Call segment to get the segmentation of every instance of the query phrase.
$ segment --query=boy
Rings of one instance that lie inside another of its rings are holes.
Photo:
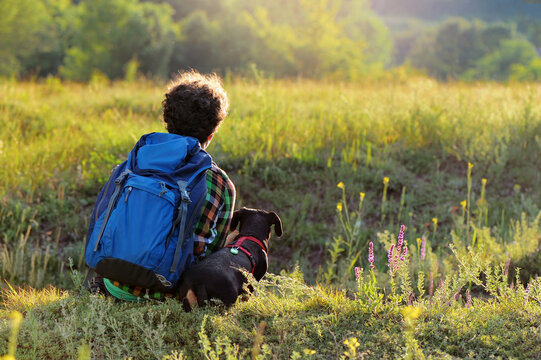
[[[162,103],[163,107],[163,118],[166,128],[169,133],[197,139],[203,149],[207,148],[219,126],[227,115],[229,105],[227,95],[218,76],[214,75],[203,75],[193,70],[182,74],[176,79],[172,81]],[[207,193],[198,222],[195,227],[194,258],[200,258],[224,246],[234,207],[236,193],[234,185],[225,172],[212,161],[212,166],[206,174]],[[98,276],[91,277],[90,272],[85,285],[92,291],[99,290],[104,293],[127,300],[137,300],[144,290],[140,288],[105,280]]]

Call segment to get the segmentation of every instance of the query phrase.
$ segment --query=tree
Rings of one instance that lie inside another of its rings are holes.
[[[488,25],[480,21],[470,22],[464,19],[450,19],[417,41],[408,57],[409,62],[415,67],[426,70],[428,74],[440,79],[458,79],[467,71],[475,67],[480,59],[498,49],[502,41],[515,38],[517,34],[511,26],[500,24],[494,24]]]
[[[39,38],[37,35],[44,22],[44,18],[45,8],[43,2],[36,0],[0,0],[0,75],[17,75],[21,69],[21,59],[30,54],[39,42]]]
[[[43,0],[44,6],[42,17],[41,25],[36,32],[36,37],[38,40],[30,53],[21,59],[21,73],[33,73],[42,76],[53,75],[57,74],[58,70],[62,63],[71,35],[70,23],[75,7],[72,5],[70,0]]]
[[[176,35],[176,31],[171,18],[171,8],[165,4],[140,3],[136,0],[86,0],[79,3],[73,25],[74,33],[72,46],[67,50],[65,59],[60,71],[65,78],[77,80],[88,80],[94,70],[98,70],[112,78],[122,77],[127,63],[134,59],[138,60],[144,73],[151,74],[166,75]]]
[[[381,21],[377,19],[367,6],[366,2],[361,0],[337,1],[319,0],[315,1],[303,0],[283,2],[251,1],[258,4],[251,11],[245,10],[244,15],[253,33],[258,39],[258,47],[264,56],[258,59],[257,63],[283,74],[301,75],[315,77],[328,76],[353,79],[358,78],[367,72],[370,64],[381,63],[389,63],[391,47],[388,31]]]
[[[493,79],[501,81],[508,80],[514,71],[516,76],[519,71],[517,65],[528,67],[537,57],[536,49],[531,43],[524,39],[516,40],[504,40],[497,50],[487,55],[478,61],[474,68],[470,70],[465,74],[465,78],[472,79]]]

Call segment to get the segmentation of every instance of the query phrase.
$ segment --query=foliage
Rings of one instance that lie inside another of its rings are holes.
[[[539,0],[514,1],[516,0],[497,0],[496,5],[494,0],[442,0],[438,1],[430,0],[408,0],[407,2],[400,0],[372,0],[372,4],[375,10],[382,16],[407,16],[434,21],[440,20],[450,16],[457,16],[471,18],[481,18],[487,21],[498,21],[516,19],[524,20],[524,18],[534,21],[541,16],[541,8],[535,3]]]
[[[481,78],[495,77],[500,80],[509,78],[509,68],[512,63],[522,64],[527,57],[527,64],[535,55],[535,50],[532,55],[531,49],[525,50],[524,48],[531,45],[525,40],[516,40],[516,35],[514,29],[508,25],[498,24],[492,24],[488,25],[478,21],[470,22],[464,19],[451,19],[438,26],[436,30],[420,39],[413,48],[408,58],[413,66],[426,69],[429,74],[440,79],[457,78],[464,76],[471,77],[478,72]],[[518,58],[512,58],[518,53],[525,54]],[[478,70],[469,70],[476,67]],[[467,71],[474,72],[468,75]]]
[[[0,76],[13,75],[18,74],[21,69],[20,60],[34,51],[34,48],[40,44],[38,34],[41,29],[44,25],[45,19],[46,9],[42,1],[35,2],[31,0],[0,0]]]
[[[396,4],[391,0],[372,2],[365,0],[320,0],[316,1],[212,0],[197,1],[159,0],[152,1],[134,0],[93,1],[37,0],[31,4],[2,0],[0,5],[8,10],[1,12],[0,43],[0,75],[22,77],[60,75],[65,79],[88,81],[94,77],[104,75],[111,79],[132,78],[143,76],[165,78],[181,69],[195,68],[204,72],[234,73],[248,76],[299,77],[345,79],[354,80],[390,76],[389,66],[414,66],[439,79],[482,79],[531,81],[536,79],[536,55],[531,48],[540,46],[540,28],[534,19],[524,17],[517,19],[501,18],[505,23],[484,23],[471,16],[470,8],[480,17],[495,10],[484,2],[477,4],[466,1],[456,4],[449,1],[423,6],[425,0]],[[422,21],[424,11],[433,12],[436,8],[440,14],[464,16],[470,20],[446,20],[437,15],[438,23]],[[392,12],[407,6],[397,18]],[[523,9],[532,6],[523,4],[517,7]],[[388,9],[381,4],[392,3]],[[515,32],[515,24],[521,34]]]
[[[355,297],[346,296],[344,291],[333,290],[326,287],[305,285],[299,272],[283,275],[268,274],[260,283],[253,282],[254,292],[248,301],[238,303],[226,310],[220,304],[186,313],[176,300],[144,303],[117,303],[108,298],[81,292],[55,298],[44,294],[44,305],[30,305],[25,290],[13,289],[20,299],[18,305],[8,305],[2,316],[22,310],[20,330],[6,321],[0,322],[0,343],[3,349],[19,330],[19,347],[12,353],[19,359],[73,357],[78,353],[98,358],[141,358],[172,359],[195,358],[221,359],[254,358],[258,359],[281,358],[354,358],[368,356],[379,358],[467,357],[476,354],[483,357],[533,357],[539,345],[538,329],[541,312],[541,281],[531,281],[526,288],[521,283],[511,289],[495,267],[484,266],[479,269],[486,275],[486,286],[493,294],[488,298],[475,298],[464,301],[457,291],[471,279],[483,284],[479,270],[457,268],[457,275],[443,281],[432,298],[422,298],[409,305],[389,301],[373,276],[367,287],[360,281]],[[371,304],[365,300],[373,291],[379,295]]]
[[[532,62],[541,60],[537,55],[536,49],[531,43],[526,40],[503,40],[497,50],[488,54],[479,60],[472,69],[468,70],[464,75],[465,78],[484,79],[507,80],[515,73],[520,72],[516,67],[520,66],[524,67],[533,65]],[[518,78],[524,77],[529,75],[523,75]]]
[[[83,1],[78,5],[73,24],[73,36],[71,47],[67,50],[65,60],[60,72],[65,78],[75,80],[89,80],[93,72],[97,70],[112,78],[122,77],[125,72],[125,66],[130,60],[137,59],[141,62],[141,72],[166,75],[168,70],[169,60],[172,51],[171,44],[175,38],[175,28],[170,18],[172,10],[167,6],[148,3],[140,3],[136,0],[126,0],[104,1]]]

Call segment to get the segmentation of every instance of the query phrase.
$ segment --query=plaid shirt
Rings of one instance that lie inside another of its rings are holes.
[[[196,238],[194,246],[194,255],[201,257],[209,254],[224,246],[235,204],[236,191],[234,185],[225,172],[214,163],[212,167],[207,173],[207,193],[201,216],[195,228],[194,233]]]

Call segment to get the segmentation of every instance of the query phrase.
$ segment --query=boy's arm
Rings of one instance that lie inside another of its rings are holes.
[[[236,193],[234,185],[225,172],[213,163],[213,168],[207,171],[207,195],[200,219],[194,231],[196,238],[196,242],[194,245],[194,255],[198,256],[208,254],[224,246],[235,204]]]

